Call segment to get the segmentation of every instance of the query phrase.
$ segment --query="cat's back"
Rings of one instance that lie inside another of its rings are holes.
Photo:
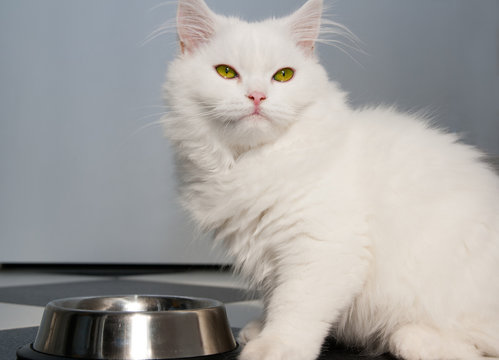
[[[446,188],[451,192],[458,190],[452,186],[462,186],[461,190],[467,187],[473,188],[477,191],[485,187],[489,195],[499,195],[499,178],[489,165],[484,161],[485,155],[475,147],[465,144],[458,135],[435,126],[432,119],[421,114],[406,114],[391,108],[378,107],[353,112],[350,127],[353,146],[357,147],[357,160],[364,171],[370,171],[372,181],[377,178],[386,183],[417,186],[428,193],[435,189],[442,191]]]
[[[461,267],[470,262],[479,261],[497,269],[497,260],[499,256],[499,178],[490,166],[483,161],[483,153],[471,146],[464,144],[457,135],[433,127],[428,120],[416,115],[407,115],[385,107],[354,112],[351,135],[358,150],[356,158],[351,160],[358,163],[359,190],[363,192],[367,213],[370,217],[370,225],[378,259],[387,263],[398,262],[398,266],[405,269],[408,263],[418,270],[419,279],[437,278],[437,269],[452,268],[451,262],[460,259]],[[422,268],[418,262],[422,258],[426,259]],[[484,252],[490,255],[486,260],[483,256]]]

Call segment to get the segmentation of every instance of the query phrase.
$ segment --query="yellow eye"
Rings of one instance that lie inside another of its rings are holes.
[[[280,82],[286,82],[292,79],[294,75],[294,70],[290,68],[284,68],[279,70],[274,74],[273,79]]]
[[[234,69],[227,65],[219,65],[215,68],[219,75],[226,79],[232,79],[238,77],[238,74]]]

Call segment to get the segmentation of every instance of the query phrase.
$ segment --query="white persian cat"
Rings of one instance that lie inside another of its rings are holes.
[[[176,24],[182,53],[170,64],[164,94],[171,112],[164,118],[167,135],[176,149],[182,203],[202,229],[212,232],[233,258],[235,267],[255,288],[264,290],[264,317],[245,326],[239,340],[246,344],[240,356],[242,360],[312,360],[319,355],[323,341],[330,333],[341,342],[376,353],[388,351],[405,360],[481,359],[487,356],[499,356],[499,230],[499,179],[481,159],[481,152],[459,142],[458,137],[431,127],[426,120],[385,108],[354,110],[348,106],[345,95],[328,77],[313,51],[321,30],[322,0],[310,0],[289,17],[253,23],[214,14],[202,0],[179,0]]]

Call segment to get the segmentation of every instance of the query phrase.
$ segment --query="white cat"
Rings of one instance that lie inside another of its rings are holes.
[[[170,64],[164,93],[171,112],[164,118],[167,135],[176,149],[182,203],[202,229],[214,232],[216,242],[222,243],[234,260],[235,268],[264,294],[265,316],[245,327],[239,340],[245,344],[241,360],[313,360],[318,354],[328,333],[345,343],[376,353],[388,351],[405,360],[481,359],[486,356],[499,356],[499,259],[499,179],[481,159],[482,153],[460,142],[457,136],[432,128],[426,120],[384,108],[355,111],[346,104],[346,96],[329,78],[313,52],[321,28],[322,0],[310,0],[289,17],[253,23],[214,14],[202,0],[179,0],[177,26],[182,53]]]

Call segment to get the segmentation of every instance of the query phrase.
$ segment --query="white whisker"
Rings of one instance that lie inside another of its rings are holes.
[[[141,132],[149,128],[154,127],[159,125],[163,125],[165,123],[165,119],[162,118],[162,119],[155,121],[151,122],[140,127],[134,131],[130,134],[130,138],[132,138],[136,136]]]
[[[175,0],[166,0],[160,3],[155,5],[148,9],[148,12],[152,12],[160,8],[165,6],[169,6],[176,5],[177,1]]]
[[[321,20],[321,25],[319,37],[314,41],[317,43],[332,46],[336,48],[345,54],[356,63],[362,67],[364,66],[353,56],[352,52],[363,55],[367,54],[363,48],[364,44],[348,27],[338,22],[331,20],[331,7],[327,7]]]
[[[143,46],[147,44],[157,38],[166,34],[176,34],[176,24],[175,19],[170,19],[161,25],[156,29],[149,34],[140,44],[140,46]]]

